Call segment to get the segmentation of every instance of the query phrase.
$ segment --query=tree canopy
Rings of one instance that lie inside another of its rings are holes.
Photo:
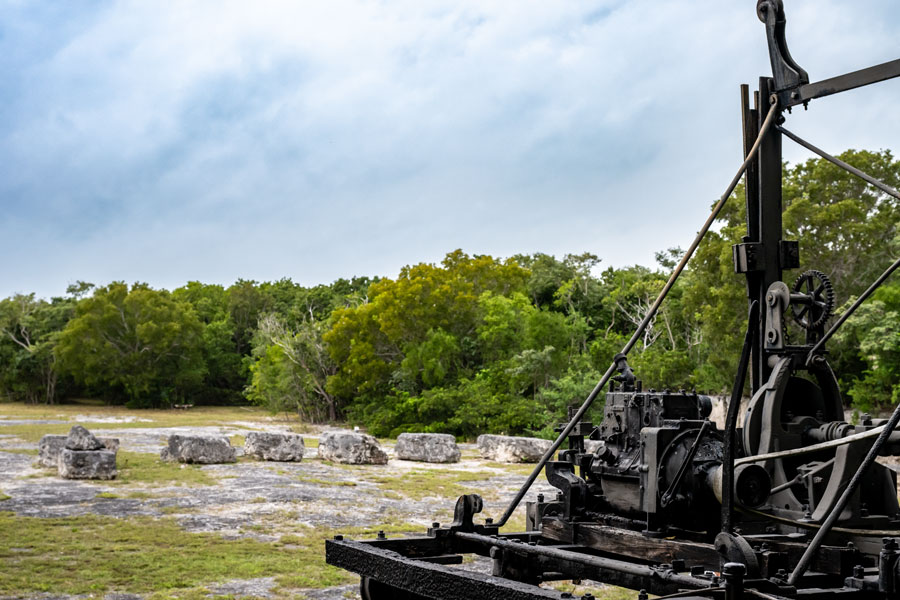
[[[383,436],[411,430],[448,432],[466,438],[488,431],[550,435],[570,404],[580,404],[643,317],[683,252],[675,248],[658,251],[656,266],[607,267],[594,254],[522,254],[504,259],[452,250],[440,263],[405,266],[395,278],[357,277],[309,287],[284,279],[272,282],[240,280],[227,287],[192,281],[170,292],[116,281],[100,288],[78,281],[63,297],[45,300],[21,294],[0,300],[0,398],[51,403],[73,396],[92,396],[135,406],[165,406],[180,402],[214,404],[252,402],[277,411],[292,411],[309,421],[352,420]],[[747,306],[745,283],[732,267],[731,248],[745,234],[743,190],[740,186],[628,359],[646,387],[692,388],[716,394],[731,387]],[[820,159],[784,167],[784,238],[800,241],[802,269],[815,268],[830,274],[841,305],[847,306],[899,253],[898,202]],[[845,326],[828,348],[846,394],[862,410],[900,401],[900,281],[889,281]],[[896,187],[900,186],[900,165],[889,152],[848,151],[841,158]],[[797,273],[787,272],[784,279],[790,284]]]

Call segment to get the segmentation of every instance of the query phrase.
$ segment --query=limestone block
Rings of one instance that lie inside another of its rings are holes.
[[[97,438],[103,446],[103,449],[108,450],[115,452],[119,449],[120,444],[120,440],[118,438],[104,437],[99,437]]]
[[[58,471],[60,476],[69,479],[113,479],[117,476],[116,461],[116,453],[108,450],[72,450],[64,447],[59,454],[58,463]]]
[[[381,449],[376,439],[372,435],[348,431],[324,433],[320,438],[318,449],[319,458],[329,461],[347,464],[387,464],[388,460],[387,454]]]
[[[477,438],[477,446],[483,458],[499,462],[518,463],[536,463],[552,445],[552,441],[535,438],[483,434]]]
[[[262,460],[271,461],[301,461],[304,453],[304,443],[301,435],[289,433],[250,432],[246,435],[244,449],[246,454]]]
[[[38,445],[39,453],[37,463],[40,466],[48,468],[57,468],[60,451],[64,448],[67,439],[67,435],[44,435],[40,440]]]
[[[175,434],[168,437],[168,445],[161,453],[161,458],[184,463],[213,464],[236,462],[236,451],[225,436],[194,436]]]
[[[450,463],[459,461],[461,455],[454,436],[449,434],[419,433],[403,433],[398,436],[395,451],[398,459],[405,460],[435,463]]]
[[[92,451],[103,449],[103,445],[94,435],[81,425],[74,425],[71,429],[66,440],[65,449],[76,450]]]

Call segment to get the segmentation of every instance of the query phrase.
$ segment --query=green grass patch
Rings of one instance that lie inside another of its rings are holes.
[[[119,451],[117,457],[118,479],[104,482],[104,484],[123,485],[135,483],[146,483],[196,486],[216,484],[216,479],[203,469],[200,465],[186,464],[161,460],[156,454]]]
[[[270,422],[270,414],[255,407],[196,407],[186,411],[178,410],[133,410],[121,406],[63,405],[27,405],[20,403],[0,403],[0,415],[20,419],[53,420],[68,420],[77,415],[95,416],[99,419],[114,417],[121,418],[132,417],[142,420],[136,422],[108,423],[87,421],[80,423],[88,428],[121,429],[185,426],[226,426],[236,421],[251,422]],[[72,424],[44,424],[4,425],[0,420],[0,433],[15,433],[20,437],[26,434],[28,441],[38,441],[43,434],[67,434]]]
[[[198,587],[233,579],[274,576],[282,587],[328,587],[353,582],[356,576],[324,563],[324,541],[337,532],[308,528],[295,534],[289,546],[250,539],[227,540],[215,534],[183,532],[173,519],[132,518],[127,520],[93,515],[70,518],[47,519],[15,516],[0,512],[0,563],[8,567],[0,581],[0,594],[26,594],[52,591],[56,594],[100,594],[115,590],[133,593],[158,593],[157,598],[190,596]]]
[[[502,470],[508,473],[526,476],[530,475],[536,465],[528,463],[503,463],[490,461],[485,463],[485,466]]]
[[[101,492],[96,495],[95,498],[108,499],[117,499],[122,497],[120,495],[109,492]]]
[[[358,484],[354,481],[340,480],[332,480],[317,478],[298,477],[297,480],[303,483],[315,484],[321,486],[344,487],[354,487]]]
[[[141,491],[132,491],[127,493],[126,497],[130,499],[148,499],[156,497],[149,492]]]
[[[11,496],[8,495],[4,493],[0,492],[0,502],[5,501],[11,499]]]
[[[0,452],[4,452],[8,453],[26,455],[37,456],[39,453],[38,449],[8,448],[0,450]]]
[[[476,482],[482,482],[494,474],[487,472],[476,472],[448,469],[414,469],[402,474],[392,475],[384,475],[372,473],[367,473],[361,477],[376,484],[382,489],[388,492],[398,493],[408,498],[417,500],[427,497],[434,497],[454,499],[463,494],[471,492]]]

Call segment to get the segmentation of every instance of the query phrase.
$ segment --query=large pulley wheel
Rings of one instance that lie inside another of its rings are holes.
[[[831,282],[827,275],[817,270],[808,270],[798,276],[793,285],[792,294],[802,294],[806,298],[796,303],[792,298],[791,307],[794,320],[802,327],[807,330],[813,330],[822,326],[833,313],[834,305],[834,290]]]

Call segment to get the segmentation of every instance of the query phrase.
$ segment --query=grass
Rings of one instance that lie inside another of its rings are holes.
[[[51,591],[57,594],[94,594],[125,589],[132,593],[157,594],[161,598],[219,581],[275,575],[279,588],[328,587],[355,581],[355,576],[323,563],[324,541],[336,533],[330,530],[314,530],[310,528],[292,538],[290,545],[246,539],[227,540],[215,534],[183,532],[174,519],[131,518],[127,520],[98,516],[44,519],[0,513],[0,563],[9,567],[0,581],[0,594],[38,593]]]
[[[330,480],[318,478],[299,477],[296,479],[301,482],[323,486],[340,487],[354,487],[358,484],[354,481],[340,480]]]
[[[489,478],[494,474],[487,472],[476,472],[448,469],[415,469],[405,473],[396,475],[386,475],[378,473],[367,473],[361,476],[368,481],[375,483],[383,490],[398,493],[405,497],[416,500],[428,497],[434,497],[454,499],[463,494],[472,492],[475,483]]]
[[[191,426],[224,426],[236,421],[268,421],[272,416],[266,411],[253,407],[195,407],[186,411],[177,410],[129,409],[122,406],[102,406],[79,404],[47,405],[28,405],[20,403],[0,403],[0,416],[22,419],[49,420],[70,419],[78,414],[100,419],[114,417],[134,417],[148,421],[125,423],[82,422],[85,427],[124,429],[156,427]],[[72,424],[29,424],[4,426],[0,419],[0,430],[4,433],[15,433],[20,437],[27,436],[28,441],[38,441],[42,435],[50,433],[61,434],[68,433]]]
[[[243,527],[243,537],[228,539],[213,533],[190,533],[182,530],[173,516],[158,518],[136,516],[120,519],[96,515],[54,519],[18,517],[1,509],[8,496],[0,492],[0,565],[11,565],[12,577],[0,576],[0,597],[10,593],[33,594],[43,592],[101,595],[114,590],[145,594],[149,600],[206,598],[219,581],[267,576],[276,578],[275,594],[281,597],[298,597],[297,589],[329,587],[356,581],[355,575],[324,564],[324,541],[338,533],[357,539],[373,538],[380,529],[390,536],[405,533],[424,534],[423,525],[406,523],[408,516],[389,507],[374,526],[337,529],[313,528],[300,522],[303,518],[302,510],[256,511],[251,521]],[[503,507],[492,500],[498,495],[483,483],[501,473],[528,475],[534,466],[487,463],[479,471],[415,466],[404,472],[386,472],[383,467],[333,464],[335,478],[317,471],[309,477],[279,467],[277,472],[316,486],[370,486],[385,498],[421,500],[430,497],[442,498],[447,505],[431,517],[438,521],[450,523],[454,501],[460,494],[478,492],[491,502],[485,513],[494,516]],[[229,407],[196,407],[188,411],[129,410],[119,407],[77,405],[33,406],[0,403],[0,415],[28,419],[70,419],[75,415],[86,415],[99,420],[82,423],[90,429],[136,429],[149,427],[230,425],[237,420],[246,424],[238,427],[250,430],[250,422],[270,420],[270,415],[260,410]],[[118,451],[118,479],[97,483],[105,490],[96,496],[101,499],[127,498],[143,500],[166,497],[164,486],[194,486],[215,485],[219,477],[203,466],[161,461],[156,454]],[[40,424],[6,425],[0,419],[0,433],[9,433],[34,443],[47,433],[67,434],[71,424]],[[518,510],[503,531],[524,530],[524,511]],[[100,423],[101,418],[131,416],[152,421],[130,423]],[[158,508],[165,516],[191,512],[191,507],[173,506]],[[290,428],[304,435],[314,430],[295,423]],[[304,436],[304,445],[314,450],[319,440]],[[281,537],[275,542],[257,539],[259,533]],[[249,504],[263,504],[267,499],[261,496],[248,499]],[[243,435],[232,435],[231,444],[241,446]],[[478,452],[468,448],[466,454],[476,459]],[[35,454],[34,449],[16,452]]]
[[[26,455],[37,456],[39,453],[38,449],[6,448],[0,450],[0,452],[4,452],[9,453]]]
[[[146,453],[119,451],[117,457],[118,474],[116,480],[102,482],[106,485],[126,485],[134,483],[145,483],[192,486],[212,485],[216,483],[216,479],[203,469],[201,465],[184,464],[161,460],[158,455]]]

